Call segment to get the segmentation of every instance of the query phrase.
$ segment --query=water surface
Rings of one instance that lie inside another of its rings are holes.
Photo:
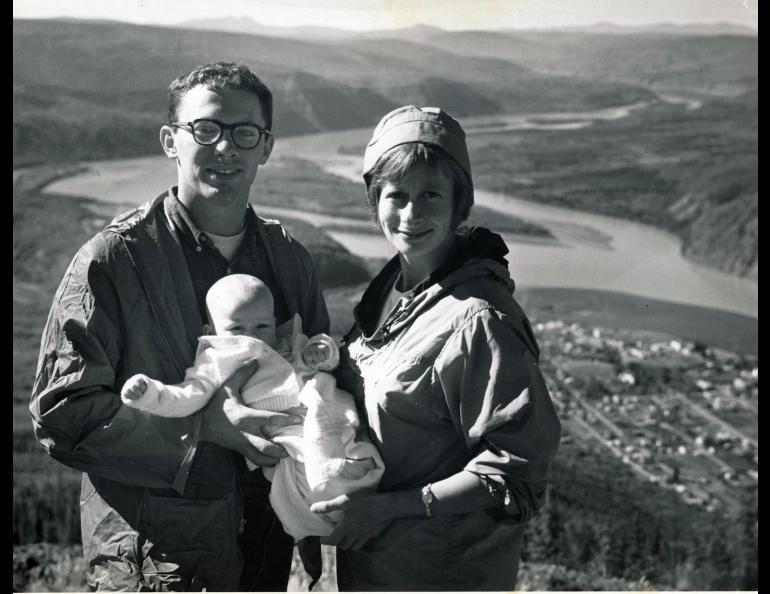
[[[549,229],[556,239],[549,241],[508,234],[503,236],[510,249],[510,269],[519,287],[557,287],[606,290],[686,304],[719,309],[756,317],[758,309],[757,283],[694,264],[681,255],[681,241],[673,235],[649,226],[611,217],[579,212],[476,189],[477,204],[533,222]],[[176,182],[173,162],[163,157],[90,162],[88,171],[53,183],[47,191],[92,197],[111,204],[134,205],[150,198]],[[366,145],[371,129],[364,128],[277,139],[272,159],[299,158],[311,160],[326,171],[360,184],[361,155],[344,153]],[[520,115],[499,114],[463,120],[472,146],[474,133],[499,130],[548,128],[566,121],[569,125],[590,126],[594,121],[626,117],[632,111],[646,108],[648,103],[637,104],[596,111]],[[393,252],[382,237],[365,232],[372,225],[369,221],[275,208],[260,208],[257,203],[257,211],[271,217],[291,216],[301,218],[319,226],[346,224],[346,231],[329,230],[329,234],[353,253],[367,257],[388,257]],[[698,103],[667,96],[664,100],[682,104],[682,109],[698,109]]]

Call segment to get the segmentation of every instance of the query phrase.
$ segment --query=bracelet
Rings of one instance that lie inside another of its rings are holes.
[[[422,501],[425,507],[426,516],[431,518],[432,514],[431,509],[431,505],[434,501],[435,497],[431,489],[432,485],[433,484],[429,483],[421,489],[421,495]]]

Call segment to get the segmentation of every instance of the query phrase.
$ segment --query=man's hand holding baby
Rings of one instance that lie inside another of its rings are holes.
[[[221,446],[238,452],[259,466],[274,466],[279,460],[287,455],[284,449],[268,439],[269,429],[301,423],[303,418],[290,414],[251,409],[243,404],[240,397],[240,390],[248,378],[255,372],[258,365],[257,360],[252,360],[237,370],[215,393],[211,400],[202,411],[202,421],[199,440],[214,442]]]

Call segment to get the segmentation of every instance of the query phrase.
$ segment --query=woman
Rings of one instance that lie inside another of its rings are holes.
[[[345,513],[332,535],[323,541],[338,546],[338,587],[343,590],[514,590],[525,522],[542,506],[546,475],[560,439],[560,425],[538,366],[538,348],[528,320],[512,296],[513,286],[504,256],[508,250],[499,236],[485,229],[457,231],[473,204],[471,169],[463,131],[458,122],[439,109],[405,106],[385,115],[378,125],[364,155],[364,175],[370,204],[387,240],[399,252],[371,282],[355,311],[356,324],[344,340],[338,385],[354,394],[386,467],[377,492],[357,493],[313,505],[318,514],[341,509]]]

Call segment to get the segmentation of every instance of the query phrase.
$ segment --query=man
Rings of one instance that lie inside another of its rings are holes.
[[[204,65],[173,81],[169,88],[169,120],[159,131],[163,151],[177,163],[178,186],[116,219],[80,249],[70,265],[55,296],[44,333],[30,408],[37,438],[54,459],[84,472],[81,499],[81,528],[90,588],[101,590],[286,590],[293,545],[268,505],[269,486],[259,468],[249,473],[243,456],[262,466],[274,465],[286,452],[260,435],[264,425],[285,425],[298,421],[285,414],[255,411],[238,402],[238,389],[255,368],[253,364],[236,372],[202,411],[186,418],[171,419],[149,415],[121,405],[119,391],[126,378],[140,372],[170,384],[180,381],[192,361],[205,316],[205,293],[215,281],[230,273],[248,273],[265,281],[275,297],[275,314],[279,324],[299,312],[306,335],[328,332],[328,316],[309,254],[276,223],[259,219],[248,204],[249,192],[259,167],[267,162],[273,148],[271,92],[246,66],[226,63]]]

